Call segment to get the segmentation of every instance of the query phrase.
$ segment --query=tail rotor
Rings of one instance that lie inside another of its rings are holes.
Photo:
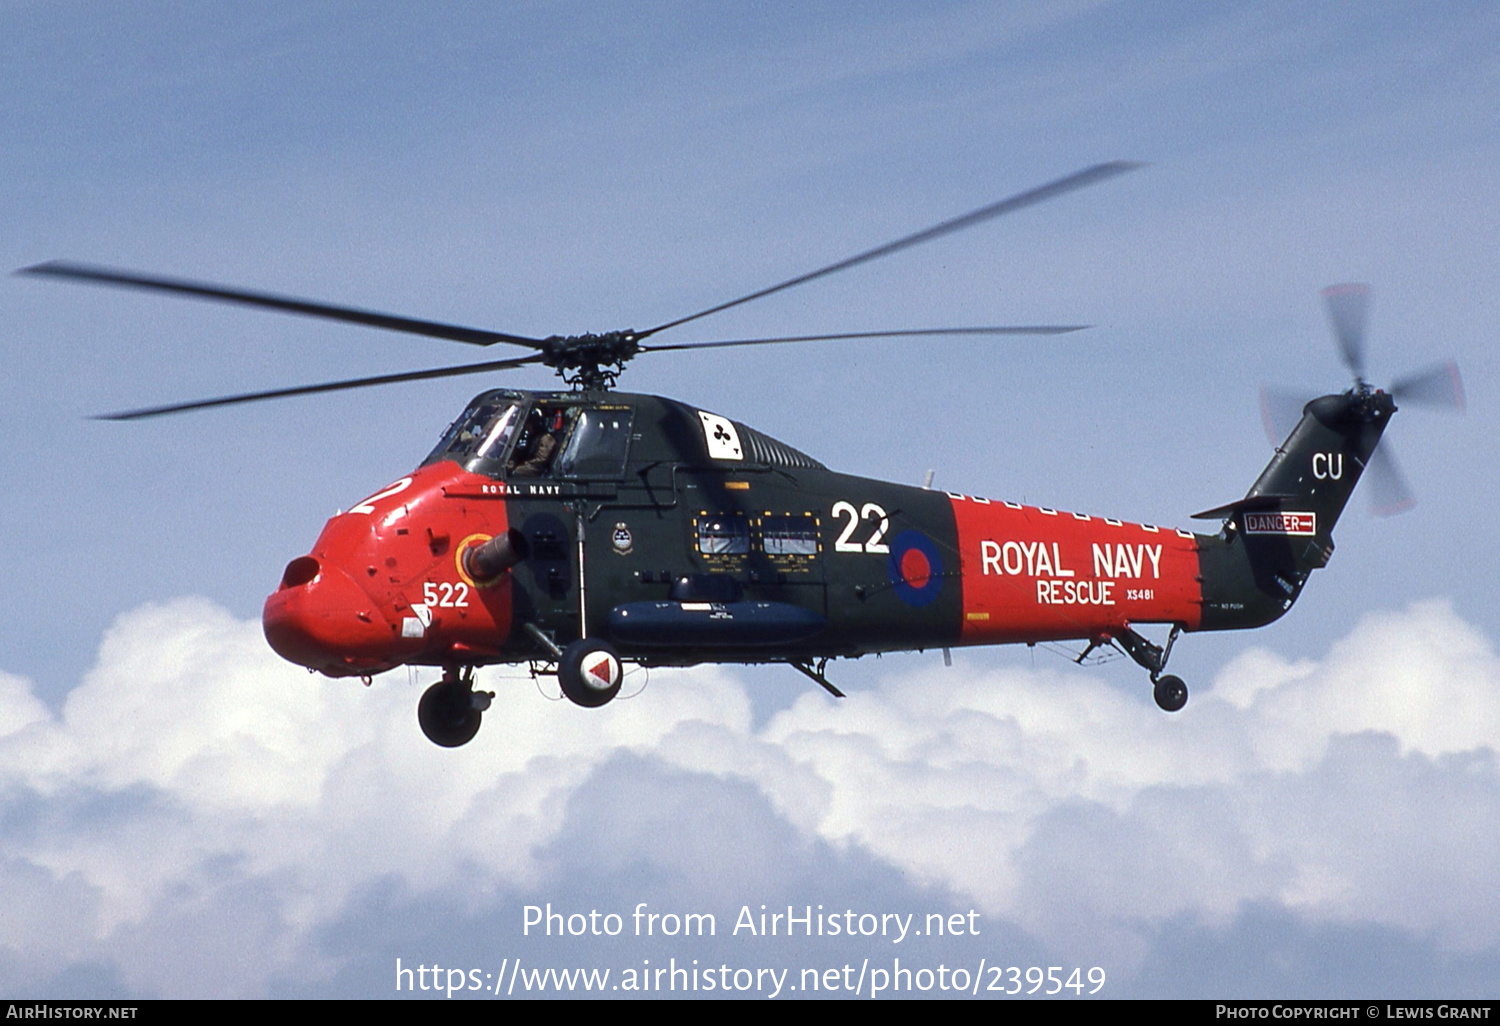
[[[1346,283],[1327,287],[1321,292],[1342,361],[1353,376],[1354,386],[1345,393],[1353,402],[1380,391],[1366,380],[1365,343],[1371,295],[1368,284]],[[1463,411],[1466,398],[1457,364],[1450,360],[1396,379],[1385,391],[1401,406],[1412,405],[1436,409]],[[1368,464],[1371,512],[1383,516],[1399,514],[1415,506],[1415,498],[1388,444],[1375,449]],[[1300,419],[1306,403],[1314,397],[1304,392],[1265,387],[1261,391],[1262,418],[1269,438],[1279,448]]]
[[[1322,291],[1330,321],[1345,364],[1354,375],[1357,384],[1364,385],[1364,344],[1370,298],[1370,287],[1364,284],[1351,283],[1329,286]]]

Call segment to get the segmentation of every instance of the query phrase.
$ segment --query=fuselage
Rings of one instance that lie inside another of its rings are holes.
[[[622,393],[535,393],[496,391],[478,396],[422,465],[331,519],[309,554],[292,561],[264,609],[267,640],[285,658],[332,676],[367,676],[404,664],[455,666],[542,659],[581,636],[606,638],[625,659],[650,665],[793,661],[912,649],[1075,639],[1104,642],[1136,624],[1163,623],[1190,630],[1263,624],[1291,604],[1235,584],[1204,587],[1204,564],[1235,566],[1237,537],[1232,529],[1209,535],[843,475],[751,428],[669,399]],[[469,551],[503,536],[514,539],[518,560],[491,580],[476,575]]]

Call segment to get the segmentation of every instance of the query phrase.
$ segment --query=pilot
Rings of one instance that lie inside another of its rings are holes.
[[[556,452],[558,442],[554,431],[547,428],[547,419],[540,410],[533,408],[528,415],[525,426],[512,454],[508,466],[508,472],[511,476],[524,477],[539,477],[546,472]]]

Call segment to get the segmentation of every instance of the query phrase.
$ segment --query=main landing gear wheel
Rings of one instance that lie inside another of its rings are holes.
[[[472,670],[469,675],[461,677],[451,673],[425,691],[419,702],[418,711],[419,724],[425,736],[439,746],[452,748],[466,744],[476,735],[481,725],[483,711],[489,707],[493,694],[472,690]]]
[[[606,704],[618,694],[623,677],[623,669],[619,656],[609,644],[593,639],[579,639],[564,649],[558,667],[558,679],[564,695],[575,704],[588,708],[595,708]]]
[[[1155,701],[1162,710],[1171,713],[1179,711],[1184,707],[1188,699],[1188,690],[1182,679],[1173,675],[1163,675],[1155,681],[1153,690]]]

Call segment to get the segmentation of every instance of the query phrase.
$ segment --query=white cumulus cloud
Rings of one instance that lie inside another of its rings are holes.
[[[258,629],[199,599],[135,609],[107,632],[97,664],[54,715],[19,678],[0,675],[0,890],[0,981],[10,990],[41,980],[61,990],[92,973],[98,987],[145,995],[254,995],[316,988],[372,953],[346,935],[377,895],[510,917],[517,898],[565,902],[570,894],[626,911],[646,895],[679,906],[804,901],[829,873],[867,873],[871,898],[967,908],[1083,962],[1100,958],[1128,976],[1174,922],[1226,927],[1248,908],[1279,908],[1303,923],[1382,927],[1443,951],[1487,958],[1500,947],[1500,861],[1492,842],[1500,825],[1500,774],[1491,740],[1500,724],[1500,663],[1489,640],[1440,602],[1368,616],[1321,659],[1291,664],[1270,652],[1249,648],[1174,717],[1082,670],[981,669],[989,653],[966,653],[958,668],[910,670],[839,702],[812,691],[757,728],[741,678],[715,669],[659,674],[641,696],[593,711],[575,709],[523,676],[492,671],[481,682],[500,693],[476,741],[455,751],[429,745],[414,722],[420,686],[398,671],[370,686],[310,676],[268,652]]]

